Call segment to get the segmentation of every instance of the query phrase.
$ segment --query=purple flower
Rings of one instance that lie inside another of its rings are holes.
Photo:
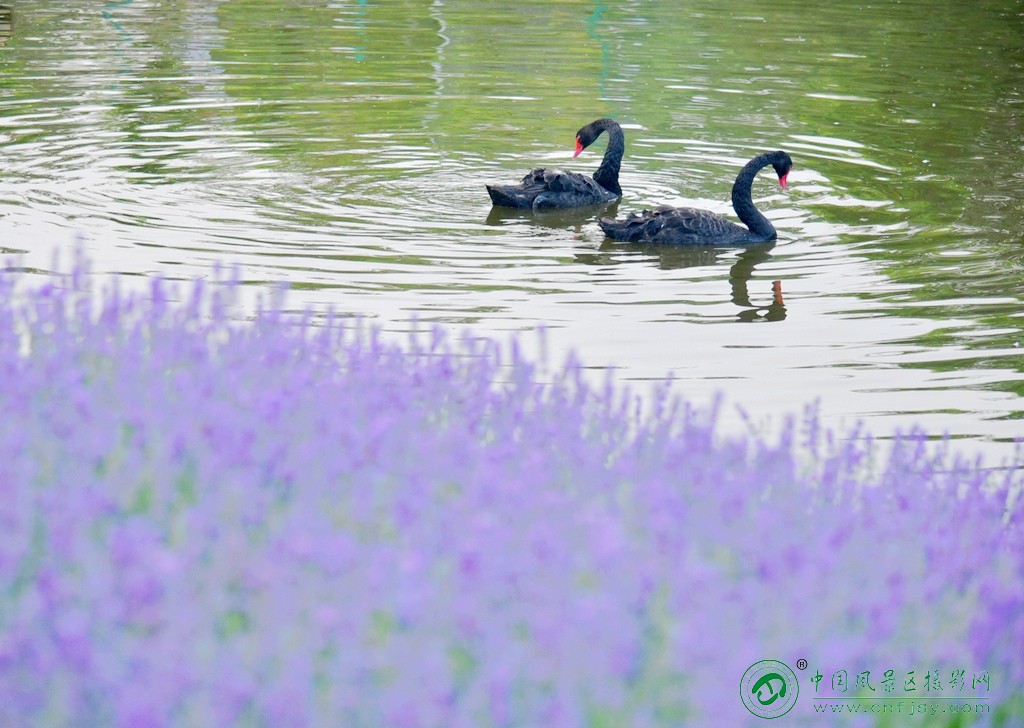
[[[739,703],[735,684],[757,659],[808,660],[809,672],[956,669],[989,673],[991,705],[1009,710],[1024,681],[1024,540],[1012,495],[1024,487],[1023,470],[989,471],[914,431],[886,445],[863,432],[829,433],[810,408],[775,436],[726,437],[715,427],[718,407],[699,411],[661,386],[646,404],[611,380],[592,387],[576,361],[545,370],[487,339],[455,339],[439,328],[397,342],[359,322],[284,313],[280,299],[248,322],[234,321],[238,277],[179,288],[154,280],[145,295],[98,290],[81,260],[72,276],[37,290],[14,293],[17,271],[0,275],[0,669],[0,725],[241,726],[657,726],[757,723]]]

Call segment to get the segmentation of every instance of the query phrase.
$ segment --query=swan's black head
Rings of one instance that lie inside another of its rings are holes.
[[[792,160],[788,154],[782,151],[776,151],[771,153],[771,163],[778,176],[781,189],[787,189],[787,176],[792,168],[793,164]]]
[[[611,119],[599,119],[585,126],[578,130],[576,137],[576,147],[573,157],[577,156],[594,142],[607,127],[609,124],[614,123]]]

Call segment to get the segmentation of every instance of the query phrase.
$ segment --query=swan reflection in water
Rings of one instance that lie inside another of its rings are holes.
[[[529,224],[552,229],[571,230],[576,233],[582,233],[584,225],[592,223],[595,217],[605,214],[616,215],[620,202],[616,200],[608,203],[572,208],[563,208],[540,211],[526,209],[492,206],[485,220],[485,225],[496,226],[507,224],[516,224],[521,221]]]
[[[616,243],[606,240],[597,252],[576,254],[576,260],[582,264],[604,266],[655,259],[660,269],[667,270],[696,267],[721,265],[723,256],[736,253],[737,247],[649,245]],[[730,267],[728,279],[731,291],[730,302],[743,309],[736,314],[737,320],[742,322],[781,321],[787,318],[781,280],[772,281],[770,303],[755,305],[750,299],[749,284],[756,267],[772,258],[771,252],[775,242],[745,246]]]

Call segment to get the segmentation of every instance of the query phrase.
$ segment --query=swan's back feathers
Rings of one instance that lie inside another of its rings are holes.
[[[707,210],[661,206],[653,210],[645,210],[639,214],[633,213],[620,222],[609,218],[603,218],[598,222],[607,235],[613,239],[631,242],[651,242],[681,245],[730,244],[761,241],[754,239],[749,230]]]
[[[547,170],[539,168],[531,171],[526,174],[519,185],[486,185],[487,189],[493,204],[498,206],[518,208],[531,208],[536,197],[546,190],[545,174]]]

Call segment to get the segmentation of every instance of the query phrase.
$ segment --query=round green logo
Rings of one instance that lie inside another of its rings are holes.
[[[740,690],[741,700],[750,713],[761,718],[770,719],[777,718],[789,712],[796,703],[799,693],[799,684],[795,672],[785,663],[775,660],[763,660],[753,664],[746,670],[741,679]]]

